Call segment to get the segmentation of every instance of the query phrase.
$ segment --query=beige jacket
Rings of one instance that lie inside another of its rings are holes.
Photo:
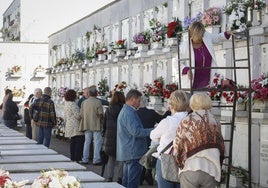
[[[101,131],[103,126],[101,122],[102,121],[103,113],[103,108],[102,104],[100,100],[95,98],[96,97],[89,97],[89,98],[82,102],[81,109],[81,115],[82,119],[80,123],[80,127],[79,130],[82,131],[88,131],[86,130],[95,131]]]

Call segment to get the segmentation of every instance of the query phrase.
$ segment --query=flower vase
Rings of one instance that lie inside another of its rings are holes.
[[[268,112],[268,101],[255,100],[253,101],[252,110],[254,112]]]
[[[106,55],[104,54],[98,54],[98,61],[102,61],[106,60]]]
[[[219,34],[221,29],[221,25],[210,25],[212,26],[208,26],[206,27],[206,31],[207,31],[213,34]]]
[[[147,54],[148,48],[148,44],[137,44],[138,50],[137,49],[136,53],[134,57],[136,58],[141,57],[146,57],[149,55]]]
[[[124,57],[126,53],[125,54],[125,49],[117,49],[115,50],[116,52],[116,57]]]
[[[148,44],[137,44],[138,48],[139,53],[140,52],[144,52],[148,51]]]
[[[162,41],[157,41],[159,42],[152,42],[151,45],[151,49],[153,50],[157,50],[162,49],[163,46],[162,43],[163,45]]]
[[[177,38],[167,38],[166,41],[166,46],[169,47],[173,46],[177,46],[178,42],[177,44]]]
[[[158,111],[162,111],[163,105],[162,98],[159,96],[149,96],[149,106],[153,108],[154,110]]]

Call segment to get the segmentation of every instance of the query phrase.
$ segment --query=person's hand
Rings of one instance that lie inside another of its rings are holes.
[[[191,70],[188,70],[187,75],[189,80],[192,80],[192,74]]]
[[[227,31],[227,34],[232,35],[232,36],[236,34],[238,32],[234,30],[229,30],[231,31]]]

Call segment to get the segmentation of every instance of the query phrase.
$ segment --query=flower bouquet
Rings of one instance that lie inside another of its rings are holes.
[[[163,95],[163,89],[164,81],[163,77],[160,77],[156,79],[153,82],[153,84],[145,84],[145,95],[148,96],[158,96],[162,97]]]
[[[144,31],[134,35],[133,38],[133,42],[137,44],[149,44],[151,36],[150,31],[146,30],[147,31]]]
[[[223,8],[224,13],[228,15],[229,16],[229,20],[228,22],[231,29],[238,29],[242,31],[244,31],[247,27],[247,10],[246,12],[247,7],[244,1],[240,0],[231,0],[231,2],[227,2],[229,3]]]
[[[113,42],[109,45],[114,49],[126,49],[126,40],[125,39],[121,39],[115,42]]]
[[[212,7],[213,8],[208,8],[210,9],[205,10],[201,17],[201,21],[204,26],[207,27],[205,26],[219,25],[220,23],[221,10],[220,8]]]
[[[191,18],[188,16],[185,17],[183,22],[183,26],[184,30],[188,30],[189,26],[194,22],[196,21],[200,21],[201,17],[202,17],[202,13],[200,12],[198,12],[196,16],[192,18]]]
[[[82,50],[76,49],[74,53],[73,55],[72,53],[72,59],[75,61],[73,62],[79,63],[83,62],[85,59],[85,55],[84,50]]]
[[[149,25],[151,26],[152,33],[152,37],[151,35],[152,42],[159,42],[164,40],[165,38],[165,34],[166,28],[165,30],[165,25],[161,24],[157,19],[152,19],[149,21]]]
[[[68,175],[68,172],[64,170],[49,170],[51,171],[46,171],[42,172],[40,176],[34,180],[33,184],[32,184],[31,188],[80,188],[80,182],[73,176]]]
[[[105,79],[101,79],[98,84],[98,95],[101,96],[107,96],[109,92],[109,87],[107,83],[108,83],[107,78],[103,78]]]
[[[68,89],[67,87],[60,87],[58,90],[58,96],[62,98],[63,98]]]
[[[4,170],[0,170],[0,188],[23,188],[28,182],[28,180],[24,180],[19,182],[13,182],[9,176],[9,172]]]
[[[253,100],[267,101],[268,99],[268,79],[267,75],[263,74],[259,77],[260,78],[254,79],[251,81],[251,86],[253,90]]]
[[[163,97],[167,99],[169,98],[171,93],[176,90],[178,89],[178,85],[175,83],[169,83],[171,84],[167,84],[163,90]]]
[[[168,23],[167,28],[167,37],[170,38],[176,37],[177,33],[181,31],[182,31],[182,25],[181,21],[177,18],[174,18],[174,20]]]

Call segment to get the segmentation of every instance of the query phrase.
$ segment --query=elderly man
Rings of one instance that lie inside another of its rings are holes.
[[[41,98],[35,100],[33,104],[30,106],[29,111],[30,113],[30,117],[33,117],[33,110],[35,109],[39,110],[39,113],[38,118],[36,122],[34,122],[37,127],[38,125],[38,136],[37,143],[39,144],[43,144],[47,147],[49,147],[51,138],[52,127],[56,126],[56,114],[54,102],[51,99],[51,97],[52,91],[50,87],[46,87],[45,89],[44,87],[44,93]]]
[[[123,170],[123,176],[122,183],[124,187],[131,188],[137,188],[140,183],[140,176],[142,171],[142,167],[139,162],[140,158],[146,153],[147,149],[147,143],[146,138],[149,137],[150,133],[152,129],[144,129],[141,121],[137,113],[137,109],[140,105],[141,98],[142,94],[137,90],[132,89],[127,93],[126,98],[126,102],[123,107],[119,114],[117,122],[117,161],[124,161]]]
[[[34,103],[36,99],[40,99],[42,95],[42,89],[38,88],[37,87],[34,91],[34,96],[30,99],[29,103],[29,107]],[[38,128],[33,120],[31,120],[32,134],[32,139],[36,140],[37,142]]]
[[[90,145],[93,137],[94,141],[94,146],[93,165],[101,165],[101,160],[100,153],[103,141],[102,137],[101,132],[103,128],[102,122],[104,113],[102,104],[100,100],[96,98],[97,96],[97,90],[95,85],[93,85],[88,88],[84,88],[84,95],[87,99],[83,101],[81,107],[81,111],[80,111],[82,119],[80,125],[80,131],[83,131],[85,134],[85,138],[82,161],[80,161],[80,163],[85,164],[87,164],[89,160],[90,150]]]

